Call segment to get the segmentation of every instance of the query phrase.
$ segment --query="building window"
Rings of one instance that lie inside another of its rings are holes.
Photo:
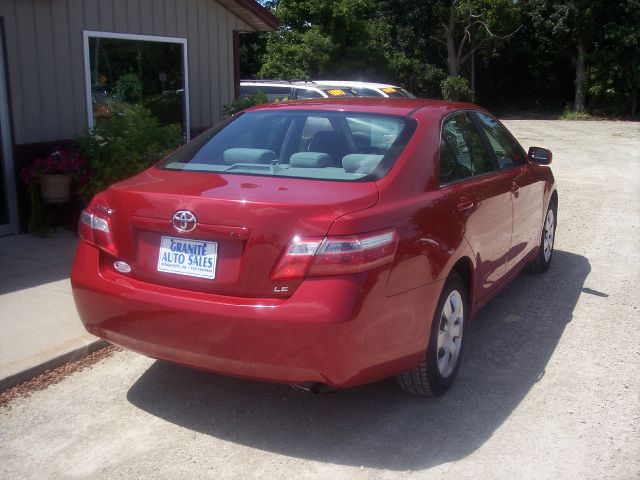
[[[176,123],[181,125],[186,139],[189,140],[189,121],[187,55],[187,39],[84,31],[85,77],[87,92],[87,104],[88,124],[90,129],[100,122],[107,121],[124,108],[134,104],[141,105],[151,111],[163,125]]]

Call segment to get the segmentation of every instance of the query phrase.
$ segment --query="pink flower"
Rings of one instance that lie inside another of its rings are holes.
[[[80,152],[72,148],[64,147],[60,147],[53,150],[50,155],[44,158],[36,158],[31,166],[23,168],[20,173],[20,178],[24,183],[29,184],[33,182],[37,182],[42,175],[51,174],[71,174],[78,178],[82,177],[86,172],[88,167],[86,160],[81,156]]]

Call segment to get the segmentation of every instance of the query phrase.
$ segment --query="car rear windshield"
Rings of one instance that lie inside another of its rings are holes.
[[[406,117],[372,114],[340,112],[275,110],[250,112],[239,115],[206,132],[174,153],[157,166],[171,170],[197,171],[345,181],[364,181],[377,180],[387,174],[404,148],[415,129],[415,121]]]

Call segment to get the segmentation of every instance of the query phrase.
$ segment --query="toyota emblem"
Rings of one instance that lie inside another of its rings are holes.
[[[191,212],[186,210],[182,210],[175,213],[172,219],[172,223],[174,228],[179,232],[185,233],[193,231],[196,228],[197,222],[196,216]]]

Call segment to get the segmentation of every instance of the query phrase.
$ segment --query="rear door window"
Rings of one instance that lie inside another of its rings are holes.
[[[310,89],[306,89],[303,88],[299,89],[294,89],[296,94],[297,99],[306,99],[323,98],[323,95],[318,91]]]
[[[374,89],[363,87],[357,87],[352,89],[359,95],[362,96],[379,97],[383,96],[380,92]]]
[[[323,88],[323,92],[330,98],[335,97],[350,97],[355,96],[351,89],[346,87],[341,87],[339,88]]]
[[[258,85],[254,87],[255,89],[255,93],[261,92],[265,94],[270,102],[278,101],[288,99],[290,99],[292,94],[291,87],[285,85],[281,86],[275,85]]]
[[[488,173],[495,170],[491,157],[484,144],[481,135],[467,112],[459,112],[445,119],[442,128],[440,151],[440,183],[447,183],[473,176]]]
[[[384,92],[390,97],[395,98],[415,98],[414,96],[405,90],[401,88],[397,87],[385,87],[381,89]]]
[[[258,91],[258,87],[254,86],[246,85],[241,85],[240,89],[240,93],[243,97],[255,95]]]

